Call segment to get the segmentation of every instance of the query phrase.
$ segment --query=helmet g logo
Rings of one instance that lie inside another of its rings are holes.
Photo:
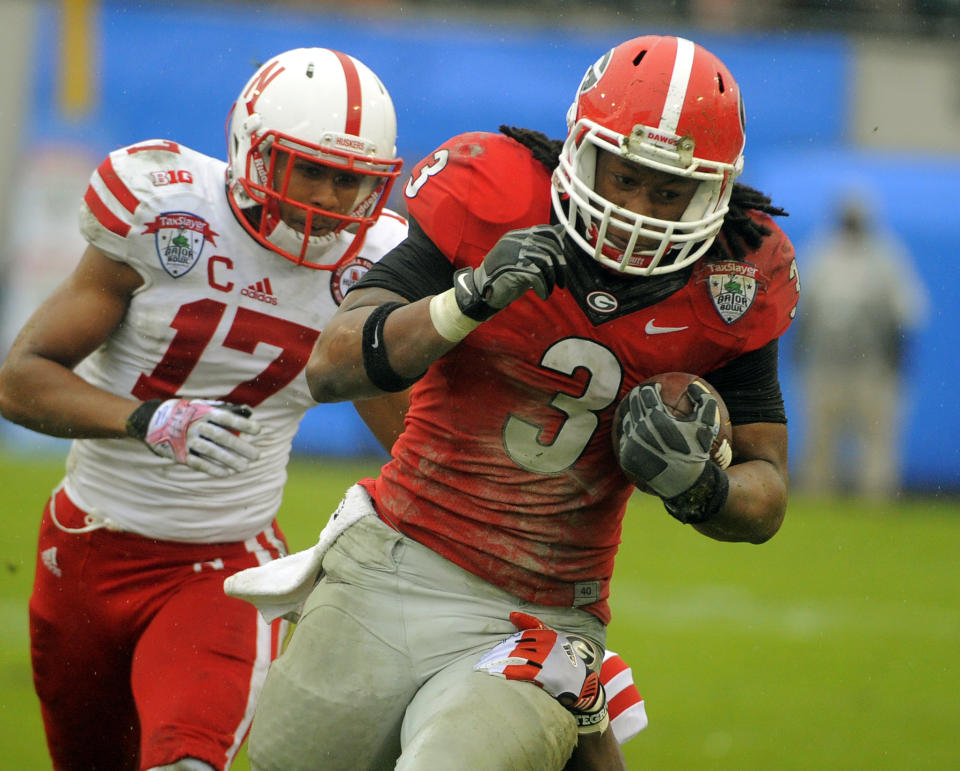
[[[578,88],[577,95],[569,109],[566,118],[568,130],[576,123],[577,119],[578,106],[581,96],[595,87],[602,77],[608,66],[615,50],[611,49],[587,69]]]
[[[603,75],[613,55],[613,49],[611,49],[592,65],[588,69],[585,74],[578,89],[578,97],[595,86]]]

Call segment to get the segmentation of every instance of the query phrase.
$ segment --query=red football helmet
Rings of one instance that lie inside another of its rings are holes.
[[[676,271],[693,263],[707,251],[723,224],[734,182],[742,170],[745,137],[743,105],[737,83],[721,61],[699,45],[680,37],[646,36],[629,40],[613,48],[588,69],[567,115],[568,133],[553,180],[553,208],[573,240],[599,262],[624,274],[655,275]],[[663,220],[628,211],[599,195],[594,191],[597,150],[603,150],[645,167],[701,181],[690,203],[678,221]],[[658,241],[657,249],[634,249],[639,239]],[[608,236],[612,232],[619,236],[613,241]]]
[[[230,203],[244,227],[262,245],[300,265],[330,270],[352,258],[362,245],[367,230],[377,221],[402,164],[396,157],[396,119],[393,104],[385,87],[373,72],[356,58],[325,48],[299,48],[280,54],[259,68],[244,87],[228,119],[228,186]],[[362,184],[351,208],[346,215],[306,204],[288,197],[289,169],[297,157],[361,176]],[[302,211],[303,233],[280,218],[280,202]],[[334,231],[323,235],[311,235],[311,224],[315,218],[338,222]],[[288,157],[287,174],[276,174],[280,155]]]

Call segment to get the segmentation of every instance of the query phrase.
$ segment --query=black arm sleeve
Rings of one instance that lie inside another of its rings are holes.
[[[704,375],[704,379],[714,386],[723,398],[728,408],[733,426],[761,422],[786,424],[787,420],[778,375],[778,340],[774,339],[761,348],[742,355],[720,368]]]
[[[429,238],[414,220],[410,218],[408,237],[390,251],[366,273],[351,289],[376,287],[392,291],[412,302],[427,296],[438,294],[453,286],[453,264]]]

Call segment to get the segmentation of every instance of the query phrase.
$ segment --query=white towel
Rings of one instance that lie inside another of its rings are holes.
[[[352,485],[347,492],[321,532],[316,545],[257,567],[247,569],[225,578],[224,589],[226,594],[249,602],[256,606],[267,623],[281,617],[294,622],[298,621],[304,603],[316,584],[323,577],[322,560],[327,550],[344,531],[365,516],[376,516],[369,493],[359,485]]]

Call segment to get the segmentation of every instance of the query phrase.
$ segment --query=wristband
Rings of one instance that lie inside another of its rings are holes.
[[[576,721],[578,734],[603,733],[609,725],[609,715],[605,695],[602,695],[597,705],[588,711],[574,711],[573,714]]]
[[[127,435],[133,438],[143,440],[146,436],[151,419],[164,400],[159,398],[155,398],[146,401],[140,404],[130,415],[127,419],[125,426]]]
[[[389,362],[384,337],[384,327],[389,314],[407,303],[399,302],[388,302],[376,307],[365,322],[362,331],[362,352],[364,369],[371,383],[379,389],[386,392],[399,392],[407,389],[423,376],[425,372],[411,378],[405,378],[395,371]]]
[[[687,490],[672,498],[664,499],[664,506],[669,513],[684,524],[700,524],[713,518],[725,504],[729,493],[729,480],[727,474],[714,461],[708,461],[699,479]]]
[[[455,289],[452,288],[442,293],[434,296],[429,303],[430,318],[438,334],[449,342],[457,343],[461,341],[475,329],[481,322],[466,316],[460,309],[456,299]]]

